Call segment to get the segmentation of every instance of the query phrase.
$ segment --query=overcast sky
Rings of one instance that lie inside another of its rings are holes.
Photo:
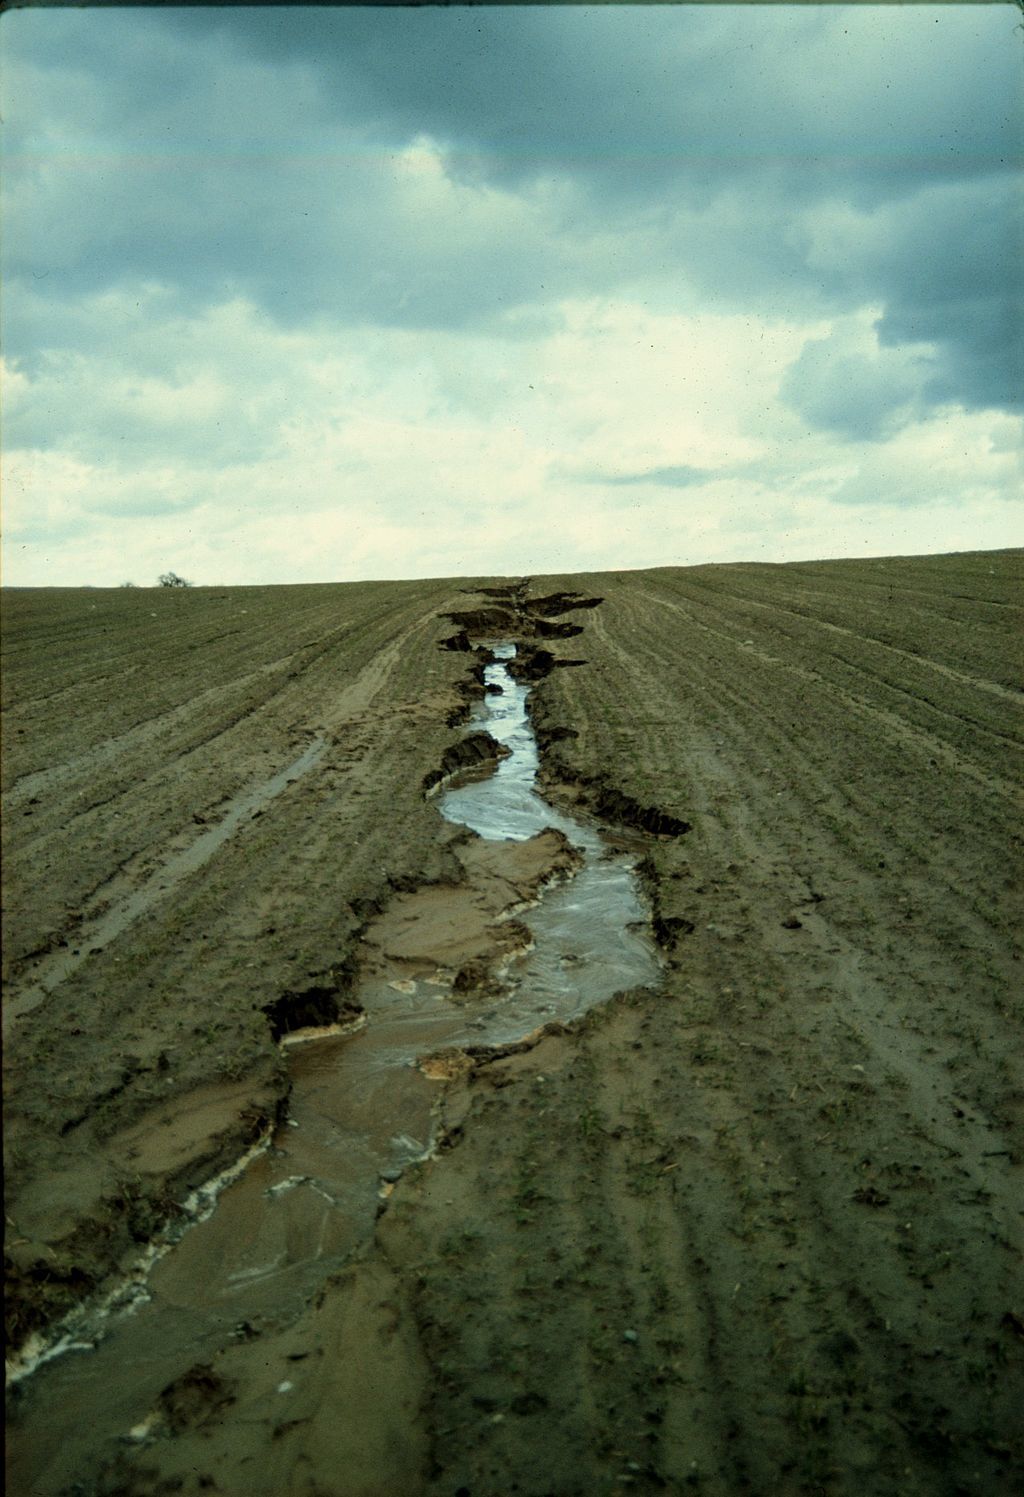
[[[5,79],[5,573],[8,585],[149,583],[169,567],[201,583],[320,581],[928,552],[1021,545],[1021,35],[1016,7],[1000,6],[63,10],[9,11],[0,27]]]

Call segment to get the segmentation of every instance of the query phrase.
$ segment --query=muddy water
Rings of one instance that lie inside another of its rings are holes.
[[[634,872],[635,858],[616,848],[597,826],[555,810],[534,789],[539,757],[527,710],[529,687],[513,680],[504,662],[516,653],[513,645],[499,644],[492,648],[498,662],[486,668],[484,681],[497,692],[489,693],[470,728],[485,730],[512,751],[490,777],[447,790],[440,809],[449,820],[465,824],[486,839],[526,840],[548,826],[561,831],[586,857],[582,868],[568,884],[549,890],[539,905],[521,916],[534,935],[534,948],[513,972],[514,987],[505,1003],[486,1016],[484,1042],[514,1039],[547,1018],[569,1018],[627,988],[657,983],[658,968],[649,939],[633,926],[645,927],[649,916],[639,896]]]
[[[214,1356],[225,1341],[289,1323],[323,1282],[370,1233],[383,1192],[407,1164],[429,1150],[435,1085],[415,1065],[416,1058],[439,1048],[513,1041],[550,1019],[565,1019],[627,987],[654,984],[660,975],[653,947],[638,928],[646,920],[629,853],[613,849],[596,828],[557,812],[536,794],[537,752],[527,713],[527,688],[514,682],[504,664],[515,647],[496,646],[499,660],[486,671],[490,690],[468,730],[486,729],[512,751],[493,774],[443,789],[438,804],[443,816],[495,841],[525,842],[547,827],[556,826],[585,857],[579,872],[515,916],[529,927],[533,946],[511,960],[504,978],[477,1001],[453,1003],[450,972],[407,975],[377,967],[357,991],[367,1019],[357,1031],[288,1045],[292,1084],[288,1121],[220,1198],[215,1211],[183,1235],[132,1289],[130,1312],[85,1314],[71,1337],[79,1349],[52,1360],[19,1385],[21,1409],[10,1447],[21,1490],[54,1494],[89,1469],[103,1445],[141,1427],[163,1387],[189,1367]]]

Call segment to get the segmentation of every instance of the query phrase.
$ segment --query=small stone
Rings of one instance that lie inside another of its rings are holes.
[[[636,1344],[639,1339],[638,1333],[632,1329],[626,1329],[623,1334],[623,1341],[632,1344]]]

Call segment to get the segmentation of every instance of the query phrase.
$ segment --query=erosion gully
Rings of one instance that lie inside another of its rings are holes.
[[[490,841],[524,842],[553,826],[583,855],[572,878],[548,886],[531,906],[505,912],[528,927],[532,944],[508,960],[503,977],[473,1002],[452,1002],[451,973],[388,980],[378,972],[361,980],[354,995],[365,1015],[353,1025],[287,1036],[291,1085],[287,1118],[269,1141],[190,1202],[192,1220],[176,1239],[154,1244],[136,1271],[106,1302],[87,1308],[61,1341],[48,1349],[18,1381],[10,1452],[19,1491],[69,1492],[114,1440],[144,1443],[150,1432],[148,1416],[163,1389],[190,1367],[209,1359],[231,1338],[246,1339],[295,1319],[326,1279],[370,1236],[382,1201],[407,1165],[430,1154],[437,1087],[416,1061],[445,1047],[507,1045],[551,1021],[571,1019],[621,990],[657,984],[660,970],[635,872],[638,851],[582,819],[553,809],[534,788],[539,756],[528,713],[528,687],[507,669],[516,645],[491,641],[483,695],[466,732],[487,732],[509,751],[496,767],[447,782],[437,794],[440,813]]]

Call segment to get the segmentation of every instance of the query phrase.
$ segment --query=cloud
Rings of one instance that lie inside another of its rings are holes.
[[[845,7],[783,9],[766,20],[743,7],[512,9],[421,10],[417,13],[307,12],[301,26],[285,10],[178,12],[152,20],[193,44],[224,46],[270,65],[310,68],[333,106],[394,141],[422,130],[475,158],[476,169],[517,181],[571,167],[630,196],[686,182],[705,195],[733,171],[748,180],[769,166],[805,180],[809,162],[824,175],[841,168],[845,181],[876,200],[902,191],[907,175],[972,176],[1013,152],[1013,112],[1020,98],[1011,14],[978,14],[966,8],[914,8],[909,14]]]
[[[869,304],[878,308],[877,333],[881,349],[929,349],[933,368],[921,394],[934,405],[956,400],[970,408],[1020,408],[1024,381],[1024,305],[1019,276],[1009,268],[1020,263],[1024,246],[1024,216],[1018,183],[1002,178],[935,185],[927,181],[905,200],[868,213],[847,205],[825,204],[810,223],[809,265],[844,305]]]
[[[833,554],[837,536],[869,526],[835,518],[855,508],[875,517],[915,508],[919,547],[928,548],[960,485],[969,509],[994,516],[999,494],[1013,491],[1013,419],[958,413],[921,421],[901,444],[876,443],[877,459],[843,437],[810,428],[774,398],[779,380],[821,326],[758,324],[746,316],[669,317],[628,302],[587,301],[562,304],[557,327],[544,338],[508,342],[499,331],[457,330],[425,343],[416,329],[282,330],[242,302],[159,326],[149,339],[131,336],[146,371],[148,398],[124,413],[125,443],[100,440],[91,424],[73,425],[74,406],[91,407],[84,382],[67,394],[60,440],[43,447],[9,447],[7,455],[7,576],[12,583],[147,581],[169,567],[203,582],[231,582],[573,570],[754,556],[782,560],[799,541],[803,555]],[[243,411],[229,445],[190,439],[191,398],[178,405],[175,381],[189,367]],[[114,361],[117,338],[103,344],[101,326],[119,327],[116,302],[106,297],[92,311],[102,357],[132,380],[131,363]],[[56,375],[46,368],[38,378],[14,372],[15,403],[44,397]],[[114,432],[117,400],[102,408]]]
[[[1011,14],[998,7],[250,8],[11,12],[2,32],[9,109],[4,255],[9,578],[118,580],[124,567],[237,580],[640,564],[794,547],[862,546],[870,525],[913,513],[921,544],[934,550],[955,495],[991,534],[1007,488],[1020,387],[1014,125],[1020,106]]]
[[[930,343],[940,352],[941,364],[928,386],[934,402],[957,400],[971,408],[1003,407],[1017,410],[1024,406],[1024,297],[1020,275],[1009,270],[1024,262],[1024,209],[1018,185],[1007,180],[925,188],[896,219],[890,240],[874,256],[886,308],[879,324],[879,340],[886,348]]]
[[[1011,507],[1015,507],[1024,477],[1020,423],[1006,415],[994,419],[986,413],[948,412],[944,418],[908,425],[890,442],[861,449],[831,490],[830,499],[835,506],[883,505],[905,509],[955,509],[965,513],[1002,503],[1004,525],[1011,523]]]
[[[12,360],[5,412],[8,446],[66,450],[88,463],[115,459],[140,464],[196,460],[215,465],[258,459],[273,450],[280,427],[307,404],[328,398],[343,402],[359,379],[357,367],[333,358],[315,337],[268,324],[251,304],[238,299],[188,315],[156,287],[140,293],[113,290],[78,300],[63,347],[40,347],[26,360]]]
[[[780,397],[815,427],[857,441],[882,441],[916,419],[927,406],[926,390],[933,387],[936,362],[933,349],[882,346],[878,336],[879,312],[871,312],[835,322],[825,337],[809,339],[782,379]]]
[[[790,312],[815,290],[806,251],[821,204],[856,204],[864,215],[916,193],[922,184],[1000,184],[1016,154],[1012,121],[1020,98],[1012,45],[994,45],[1007,17],[991,12],[780,9],[767,18],[725,7],[576,10],[304,11],[192,10],[139,13],[128,30],[113,15],[14,17],[8,85],[17,124],[9,159],[8,275],[47,275],[51,296],[68,298],[130,278],[179,285],[203,300],[248,295],[281,320],[385,318],[405,325],[450,326],[588,286],[611,293],[646,275],[722,298],[724,310],[774,278]],[[917,258],[925,241],[914,228],[907,251]],[[877,303],[879,284],[856,289]]]
[[[653,468],[636,473],[615,475],[594,475],[604,482],[614,486],[622,485],[651,484],[668,487],[684,488],[702,484],[717,476],[705,469],[681,464]]]

